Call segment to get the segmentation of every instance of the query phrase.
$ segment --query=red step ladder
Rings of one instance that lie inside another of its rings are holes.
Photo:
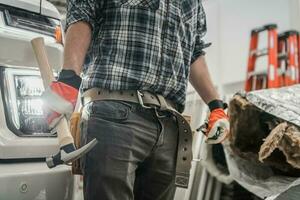
[[[299,45],[298,41],[299,37],[299,33],[296,31],[287,31],[278,35],[278,55],[279,69],[280,85],[283,86],[288,86],[292,85],[300,83],[299,82]]]
[[[251,33],[250,50],[248,62],[246,82],[245,85],[245,91],[249,91],[267,88],[275,88],[280,87],[280,80],[278,74],[278,43],[277,24],[270,24],[262,27],[254,29]],[[258,58],[263,56],[268,56],[268,66],[266,70],[262,71],[255,71],[257,58]],[[258,50],[259,34],[266,31],[268,32],[268,47],[262,50]]]

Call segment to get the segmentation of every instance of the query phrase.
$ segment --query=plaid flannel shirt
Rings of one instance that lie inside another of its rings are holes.
[[[199,56],[204,55],[203,49],[208,46],[201,39],[206,32],[206,17],[200,0],[86,0],[69,0],[67,10],[67,27],[76,22],[81,21],[87,22],[91,25],[93,32],[91,45],[87,54],[84,69],[82,88],[87,89],[94,87],[98,87],[113,90],[146,90],[160,94],[180,105],[184,106],[190,66]]]

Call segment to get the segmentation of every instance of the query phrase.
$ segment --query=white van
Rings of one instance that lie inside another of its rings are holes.
[[[35,37],[44,37],[51,66],[59,68],[62,64],[63,45],[63,33],[59,14],[57,10],[53,5],[46,1],[34,0],[0,0],[0,200],[66,200],[73,199],[73,177],[69,166],[59,166],[53,169],[48,169],[44,158],[57,152],[59,147],[56,134],[50,133],[41,108],[42,104],[40,97],[43,90],[44,90],[30,42]]]

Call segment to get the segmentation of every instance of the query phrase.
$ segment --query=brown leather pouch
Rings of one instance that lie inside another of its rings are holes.
[[[70,120],[70,129],[72,136],[73,136],[75,145],[77,149],[80,148],[80,138],[81,140],[80,131],[80,127],[81,115],[81,111],[79,112],[74,112],[71,117]],[[82,175],[82,172],[80,164],[80,159],[78,159],[73,162],[72,163],[72,171],[73,175]]]

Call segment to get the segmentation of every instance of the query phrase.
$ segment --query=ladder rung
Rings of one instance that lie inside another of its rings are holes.
[[[251,51],[251,55],[256,55],[254,56],[259,57],[263,56],[268,55],[268,50],[269,49],[265,48],[260,50]]]
[[[268,75],[268,71],[266,70],[259,70],[261,71],[257,71],[249,72],[248,74],[248,78],[252,77],[253,76],[266,76]],[[280,76],[284,74],[285,72],[283,69],[279,68],[277,70],[277,75]]]
[[[266,70],[259,70],[261,71],[257,71],[249,72],[248,74],[248,78],[252,77],[253,76],[267,76],[268,75],[268,71]]]
[[[282,53],[278,54],[278,59],[281,60],[287,59],[287,53]]]

